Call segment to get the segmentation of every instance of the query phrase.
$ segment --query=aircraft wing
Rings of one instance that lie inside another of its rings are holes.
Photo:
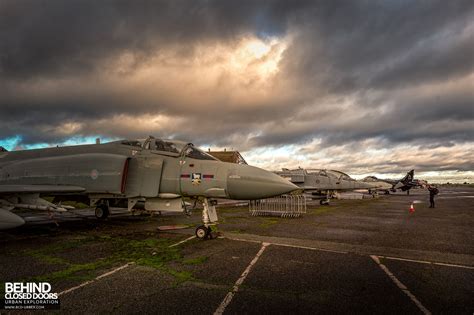
[[[23,225],[25,223],[24,219],[10,211],[16,208],[22,208],[39,210],[56,211],[61,212],[68,211],[65,207],[58,206],[40,198],[31,199],[23,202],[24,203],[13,203],[7,200],[0,199],[0,230],[8,229]],[[23,195],[45,193],[72,193],[85,191],[85,188],[77,186],[59,185],[0,185],[0,195]]]
[[[80,192],[85,191],[85,188],[77,186],[59,185],[0,185],[0,194],[11,193],[67,193]]]

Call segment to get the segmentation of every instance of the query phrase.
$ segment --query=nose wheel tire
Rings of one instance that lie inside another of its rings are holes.
[[[210,233],[210,229],[204,226],[200,226],[196,228],[195,234],[198,239],[207,239]]]
[[[98,205],[95,210],[95,214],[96,218],[102,220],[106,219],[109,215],[109,209],[107,205],[103,204],[99,205]]]
[[[198,239],[202,239],[204,240],[208,239],[212,239],[216,237],[216,236],[212,234],[212,230],[211,227],[201,226],[200,226],[196,228],[196,230],[195,234]]]

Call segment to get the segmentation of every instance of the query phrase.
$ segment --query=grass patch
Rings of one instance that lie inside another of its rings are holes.
[[[328,212],[335,209],[335,207],[327,206],[322,206],[315,208],[308,211],[309,214],[318,215],[320,215]]]
[[[169,268],[161,268],[161,270],[171,275],[175,278],[176,282],[176,285],[187,281],[191,281],[195,279],[194,278],[191,272],[187,271],[179,271]]]
[[[69,264],[69,262],[61,258],[46,254],[38,250],[34,250],[32,251],[28,251],[26,254],[37,259],[38,260],[44,263],[52,265],[65,265]]]
[[[248,216],[250,215],[239,215],[235,216],[229,216],[225,218],[230,221],[237,220],[247,220],[252,219]]]
[[[279,221],[280,220],[276,218],[272,218],[264,217],[266,218],[261,218],[262,222],[263,221],[259,226],[262,228],[268,228],[278,223]]]
[[[35,277],[30,280],[40,282],[48,282],[62,280],[78,280],[83,281],[90,280],[96,277],[95,271],[102,267],[112,267],[113,262],[109,260],[104,260],[95,262],[83,264],[73,264],[69,265],[66,269],[59,271],[40,276]]]
[[[27,250],[22,251],[21,254],[29,256],[34,258],[43,263],[53,265],[71,265],[71,262],[59,257],[54,255],[59,252],[78,247],[101,238],[93,237],[80,237],[73,239],[69,239],[61,242],[57,242],[43,247],[41,249]]]
[[[89,280],[95,278],[99,269],[110,268],[118,264],[130,262],[134,262],[138,265],[146,266],[158,269],[167,273],[175,277],[178,283],[190,280],[193,275],[186,271],[177,271],[169,268],[165,265],[170,262],[184,263],[179,247],[169,248],[171,243],[168,239],[148,238],[141,240],[106,236],[95,236],[81,237],[60,242],[35,250],[28,250],[23,253],[38,260],[43,263],[53,265],[62,265],[66,268],[62,270],[30,278],[24,281],[43,281],[82,280]],[[78,248],[89,244],[106,243],[111,244],[112,252],[107,258],[102,258],[96,261],[86,263],[82,264],[78,264],[56,256],[59,253],[72,248]],[[187,264],[196,264],[203,263],[208,257],[187,260]]]
[[[248,212],[248,206],[246,205],[247,206],[235,207],[219,207],[217,208],[218,212],[222,214],[227,213],[232,213],[245,211]]]
[[[196,265],[201,264],[207,261],[208,259],[209,258],[205,256],[201,256],[203,257],[199,257],[190,259],[183,260],[183,264],[190,265]]]

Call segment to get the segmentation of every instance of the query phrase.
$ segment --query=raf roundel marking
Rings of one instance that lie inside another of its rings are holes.
[[[99,177],[99,173],[97,169],[94,169],[92,170],[90,175],[91,179],[95,180]]]

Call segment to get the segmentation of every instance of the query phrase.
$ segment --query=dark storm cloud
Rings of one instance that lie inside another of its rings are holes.
[[[473,70],[472,46],[472,22],[474,7],[473,1],[387,1],[383,2],[363,1],[345,1],[339,2],[327,1],[304,14],[295,25],[299,32],[297,38],[297,46],[305,48],[298,51],[298,60],[291,60],[290,66],[299,74],[301,79],[322,82],[336,90],[349,90],[365,87],[370,84],[370,88],[390,82],[396,84],[411,82],[414,74],[425,81],[441,79],[445,75],[469,73]],[[470,24],[471,28],[469,34],[461,34]]]
[[[286,32],[289,26],[300,30],[300,39],[305,42],[304,59],[299,61],[309,72],[309,76],[317,75],[319,64],[314,62],[313,53],[323,52],[326,61],[331,60],[330,66],[351,72],[379,62],[384,62],[413,48],[422,40],[428,40],[449,26],[446,36],[454,36],[469,20],[473,6],[472,1],[418,1],[376,2],[352,1],[195,1],[50,1],[3,1],[0,10],[0,47],[1,55],[0,68],[5,76],[28,78],[60,73],[73,74],[83,71],[91,71],[104,60],[127,49],[143,57],[164,45],[176,44],[187,47],[198,41],[217,40],[230,40],[244,33],[255,33],[261,35],[279,35]],[[458,64],[473,64],[468,52],[461,58],[454,58]],[[424,56],[419,53],[410,60],[417,61]],[[472,34],[462,43],[455,43],[459,45],[471,42]],[[426,43],[425,48],[436,47],[437,43]],[[460,51],[455,46],[451,51]]]
[[[131,137],[156,132],[202,143],[245,148],[309,143],[313,138],[321,138],[325,147],[358,143],[366,139],[379,139],[378,145],[388,147],[402,143],[446,148],[448,143],[472,143],[474,128],[472,80],[474,73],[474,1],[192,1],[1,1],[0,9],[0,139],[21,134],[24,143],[59,142],[74,134]],[[258,94],[259,87],[251,77],[244,85],[233,82],[233,73],[224,71],[214,80],[216,84],[192,89],[201,82],[189,82],[189,78],[205,81],[206,72],[175,81],[177,76],[191,71],[190,63],[206,55],[199,50],[201,46],[212,47],[217,43],[237,48],[240,38],[251,35],[263,38],[277,37],[289,39],[279,63],[279,72],[273,78],[267,93]],[[137,83],[131,80],[138,71],[158,66],[168,70],[159,73],[161,80],[154,81],[143,79]],[[131,126],[132,118],[164,115],[176,123]],[[116,62],[125,55],[130,59],[123,70],[116,70]],[[234,90],[244,90],[248,86],[248,97],[230,97]],[[72,133],[60,132],[63,124],[68,124]],[[459,162],[462,169],[473,165]],[[413,162],[401,162],[404,167]]]
[[[121,113],[137,114],[166,112],[178,115],[196,114],[200,106],[181,105],[166,97],[168,91],[164,90],[162,99],[157,99],[152,103],[144,101],[139,104],[132,96],[124,97],[124,92],[102,85],[96,90],[81,90],[81,83],[94,80],[95,73],[104,71],[103,64],[121,54],[128,52],[132,54],[137,64],[146,63],[150,55],[164,48],[175,47],[175,53],[185,58],[192,58],[193,44],[208,41],[231,41],[245,33],[269,36],[284,33],[286,29],[286,16],[306,5],[302,0],[290,3],[286,1],[258,2],[248,1],[239,2],[228,1],[74,1],[5,1],[0,6],[0,115],[6,120],[14,122],[1,131],[0,138],[14,134],[14,130],[26,132],[25,141],[33,142],[42,137],[47,141],[55,140],[46,135],[38,135],[33,126],[45,123],[56,125],[65,120],[82,120],[102,118]],[[30,92],[31,85],[47,80],[60,80],[64,78],[79,78],[77,86],[71,85],[65,90],[52,94]],[[254,107],[253,117],[257,117],[259,109]]]
[[[474,137],[474,110],[474,91],[468,87],[464,89],[452,91],[435,91],[431,94],[423,95],[412,94],[404,95],[400,93],[385,92],[374,100],[370,100],[367,96],[354,97],[356,104],[363,104],[349,107],[330,104],[328,109],[320,107],[310,115],[306,112],[296,116],[288,126],[288,117],[278,121],[271,125],[270,131],[252,138],[253,144],[258,146],[269,145],[277,146],[287,144],[308,142],[314,137],[322,138],[324,146],[334,146],[370,138],[380,138],[387,140],[383,145],[388,146],[392,143],[415,143],[424,142],[428,144],[443,143],[454,139],[459,142],[472,141]],[[378,109],[384,102],[390,102],[382,112]]]
[[[143,58],[163,45],[167,46],[177,44],[184,47],[183,54],[194,42],[216,40],[230,40],[244,33],[253,33],[257,31],[261,35],[273,35],[286,31],[286,15],[303,5],[302,1],[275,1],[269,2],[239,1],[102,1],[71,1],[51,0],[49,1],[3,1],[0,5],[0,71],[6,77],[23,79],[53,75],[72,75],[92,71],[104,60],[124,51],[130,51]]]

